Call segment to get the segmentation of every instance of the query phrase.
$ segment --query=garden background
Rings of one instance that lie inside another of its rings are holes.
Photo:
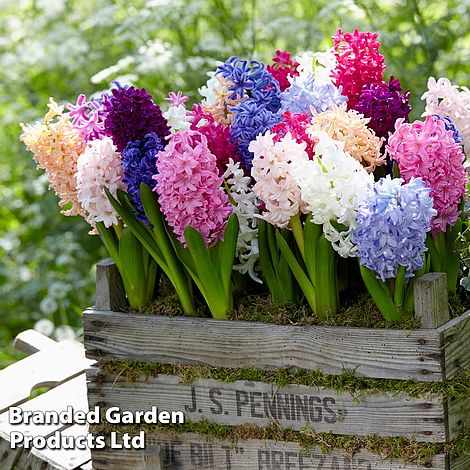
[[[132,0],[0,0],[0,369],[17,358],[10,344],[16,334],[45,318],[53,322],[56,330],[48,332],[58,339],[73,334],[80,338],[81,311],[93,303],[94,283],[94,264],[106,255],[97,237],[89,236],[87,223],[77,217],[67,218],[60,215],[55,196],[48,190],[46,177],[35,169],[35,165],[19,140],[19,123],[37,120],[45,114],[48,97],[53,96],[60,102],[74,102],[78,93],[88,94],[107,88],[114,79],[146,88],[160,103],[169,91],[184,90],[192,99],[206,79],[205,71],[215,69],[215,60],[223,60],[232,55],[269,61],[276,49],[286,49],[293,53],[309,50],[323,50],[331,44],[329,39],[338,26],[351,31],[356,27],[362,30],[378,31],[387,65],[386,74],[399,77],[404,87],[412,89],[413,120],[420,116],[424,108],[420,99],[429,76],[446,76],[455,83],[468,86],[470,81],[470,0],[288,0]]]

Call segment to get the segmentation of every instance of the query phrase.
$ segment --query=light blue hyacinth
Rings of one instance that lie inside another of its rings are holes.
[[[433,201],[430,195],[430,190],[421,178],[411,179],[406,185],[402,179],[392,179],[388,176],[376,182],[361,206],[358,213],[357,224],[353,233],[352,240],[357,246],[357,256],[360,260],[360,264],[372,270],[378,279],[384,280],[396,277],[399,265],[404,267],[406,277],[411,277],[415,271],[423,267],[423,254],[427,249],[425,243],[426,235],[430,230],[431,219],[438,213],[433,207]]]
[[[340,105],[347,101],[347,97],[341,94],[341,87],[337,88],[332,83],[325,83],[315,78],[312,72],[303,77],[294,77],[291,86],[281,93],[281,106],[280,113],[288,111],[294,114],[298,113],[303,114],[311,114],[310,107],[313,106],[318,113],[331,109],[333,104]]]

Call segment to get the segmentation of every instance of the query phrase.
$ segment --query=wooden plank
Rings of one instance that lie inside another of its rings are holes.
[[[414,280],[414,303],[416,316],[421,317],[421,328],[437,328],[449,320],[448,290],[447,289],[447,277],[446,273],[428,273]]]
[[[89,462],[91,458],[91,454],[88,448],[82,449],[77,446],[73,449],[50,449],[46,447],[45,449],[33,449],[30,453],[26,465],[26,470],[73,470],[79,468],[80,466]],[[61,432],[62,439],[67,439],[76,440],[80,437],[88,435],[88,425],[74,425]]]
[[[97,310],[111,310],[118,311],[127,305],[127,302],[121,276],[117,268],[117,267],[111,259],[107,259],[97,264],[96,271],[96,293],[95,306]]]
[[[465,397],[450,401],[447,405],[448,426],[449,430],[448,440],[452,440],[460,434],[464,432],[468,432],[470,428],[470,402],[469,398]]]
[[[68,406],[72,406],[75,411],[81,410],[88,411],[88,404],[86,390],[86,381],[85,373],[69,381],[19,406],[24,411],[38,411],[54,410],[59,411],[66,410]],[[56,432],[65,428],[67,426],[59,423],[43,425],[31,423],[10,424],[8,410],[0,415],[0,449],[7,449],[11,453],[16,455],[17,463],[18,468],[25,469],[30,450],[19,446],[15,449],[11,449],[10,441],[11,433],[15,431],[21,433],[25,436],[49,436]],[[13,468],[8,462],[14,458],[8,456],[4,462],[0,453],[0,469],[7,469]]]
[[[432,469],[445,470],[445,456],[440,454],[434,457],[432,462],[426,465],[408,464],[398,461],[389,461],[363,450],[351,457],[342,450],[334,450],[328,455],[323,454],[319,448],[301,449],[297,443],[252,440],[242,441],[235,446],[229,441],[212,440],[190,433],[177,435],[156,432],[146,434],[146,446],[161,446],[164,450],[164,468],[170,470],[317,470],[427,470]],[[121,470],[126,469],[147,470],[142,450],[108,449],[96,449],[92,451],[94,470]]]
[[[87,357],[94,359],[98,358],[169,363],[196,364],[218,367],[269,369],[282,368],[299,368],[320,371],[327,374],[339,375],[346,370],[354,370],[356,374],[367,377],[405,379],[414,378],[423,381],[442,381],[440,341],[439,335],[433,330],[372,329],[318,326],[286,326],[240,321],[224,321],[200,318],[170,317],[112,312],[101,312],[90,309],[83,314],[85,344]]]
[[[48,348],[53,346],[57,344],[54,340],[32,329],[30,329],[22,332],[17,335],[13,343],[15,348],[28,354],[32,354],[37,352]]]
[[[47,386],[53,387],[79,374],[94,362],[85,358],[83,347],[75,342],[64,341],[42,351],[36,353],[0,371],[0,413],[4,412],[8,407],[23,403],[28,399],[32,390],[37,387]]]
[[[470,468],[470,452],[469,454],[460,456],[458,457],[451,457],[450,460],[450,470],[469,470]]]
[[[446,380],[450,380],[456,376],[462,371],[470,368],[470,310],[463,315],[448,322],[444,325],[438,328],[437,331],[441,336],[441,348],[443,352],[443,356],[445,375]]]
[[[180,383],[179,376],[163,375],[130,383],[124,378],[112,375],[103,375],[96,369],[91,369],[87,371],[89,407],[100,406],[104,410],[112,406],[131,411],[149,410],[154,406],[167,411],[183,411],[185,419],[197,422],[204,418],[222,425],[240,425],[253,423],[264,428],[273,419],[282,427],[300,430],[309,427],[318,432],[329,432],[337,434],[354,435],[404,436],[422,441],[446,442],[444,406],[440,399],[412,398],[404,393],[373,393],[354,397],[348,392],[338,393],[334,390],[293,384],[280,388],[274,384],[259,382],[238,381],[229,383],[199,378],[191,384]]]
[[[148,446],[144,451],[144,463],[146,470],[164,470],[163,450],[161,446]]]

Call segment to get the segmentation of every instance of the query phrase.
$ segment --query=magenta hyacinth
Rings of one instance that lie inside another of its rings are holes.
[[[155,189],[159,196],[159,202],[161,210],[170,226],[180,241],[184,243],[184,229],[189,226],[197,230],[205,240],[206,246],[211,246],[219,239],[223,239],[225,225],[232,210],[228,197],[222,188],[223,178],[218,176],[217,162],[216,157],[209,151],[207,138],[199,132],[192,130],[181,130],[171,135],[166,148],[158,154],[157,159],[158,174],[153,177],[157,182]]]
[[[395,131],[389,138],[387,150],[392,160],[397,161],[401,176],[407,182],[414,177],[421,177],[431,189],[431,196],[434,201],[434,207],[438,213],[432,221],[431,227],[435,231],[445,232],[447,225],[454,226],[460,213],[459,208],[462,198],[466,193],[467,176],[463,164],[465,157],[461,145],[455,142],[452,130],[447,130],[444,121],[436,119],[432,116],[427,116],[424,122],[416,121],[411,124],[405,123],[403,119],[398,119],[395,126]]]

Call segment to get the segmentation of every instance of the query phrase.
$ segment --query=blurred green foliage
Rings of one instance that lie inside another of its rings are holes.
[[[145,87],[161,102],[168,91],[182,89],[193,99],[197,99],[197,89],[207,80],[206,72],[215,69],[215,60],[224,60],[232,54],[269,60],[276,49],[286,49],[294,53],[306,50],[323,50],[331,45],[330,37],[340,25],[345,30],[360,29],[378,31],[387,65],[387,73],[399,77],[403,85],[412,90],[413,118],[419,117],[424,109],[420,97],[425,88],[428,76],[446,76],[457,83],[468,86],[470,54],[470,0],[290,0],[146,0],[0,0],[0,341],[0,368],[12,359],[10,341],[18,331],[30,327],[40,318],[49,318],[56,325],[69,325],[79,328],[81,310],[93,302],[93,264],[105,254],[98,238],[87,235],[89,228],[85,221],[60,215],[54,195],[47,191],[47,183],[19,141],[19,122],[32,122],[45,114],[48,97],[53,96],[60,102],[74,101],[78,93],[90,94],[108,87],[112,80],[118,79]]]

